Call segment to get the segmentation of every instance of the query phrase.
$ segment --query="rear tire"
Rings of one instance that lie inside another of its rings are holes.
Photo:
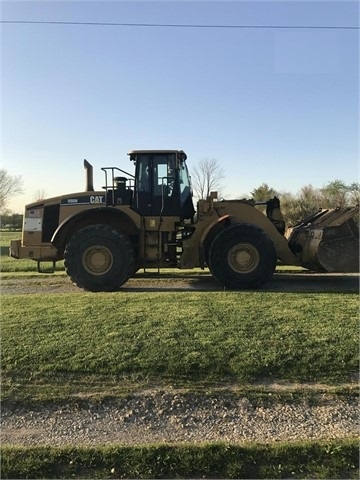
[[[129,279],[134,269],[134,255],[132,246],[127,237],[123,235],[108,225],[98,224],[86,227],[74,234],[65,248],[64,257],[65,270],[71,279],[78,287],[95,292],[104,291],[115,291]]]
[[[255,225],[247,224],[234,224],[221,231],[215,238],[210,246],[209,255],[209,268],[214,277],[227,288],[232,289],[253,289],[258,288],[269,280],[275,271],[277,259],[275,247],[269,236],[261,229]]]

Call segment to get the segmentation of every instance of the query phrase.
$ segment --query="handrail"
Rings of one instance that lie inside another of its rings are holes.
[[[112,205],[116,204],[115,203],[115,187],[114,189],[115,182],[115,178],[114,171],[118,171],[127,175],[132,178],[128,179],[130,181],[134,179],[135,181],[135,176],[117,167],[102,167],[101,170],[104,171],[105,175],[105,189],[107,193],[112,187]],[[111,185],[108,185],[108,173],[109,169],[111,172]],[[106,204],[107,202],[107,195],[106,197]],[[130,186],[131,188],[131,183]]]

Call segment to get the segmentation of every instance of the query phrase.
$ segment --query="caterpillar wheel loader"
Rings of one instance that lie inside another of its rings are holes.
[[[279,200],[275,197],[262,203],[266,206],[266,213],[261,212],[254,200],[217,200],[216,191],[206,199],[198,201],[196,212],[193,206],[191,184],[186,162],[186,154],[181,150],[135,150],[128,154],[135,167],[134,175],[116,167],[104,167],[105,185],[102,190],[94,191],[92,166],[85,160],[86,180],[86,191],[63,195],[30,204],[25,207],[22,239],[10,242],[10,256],[19,259],[29,258],[37,261],[38,272],[44,272],[44,262],[53,262],[50,271],[54,270],[56,261],[63,259],[67,274],[78,287],[95,292],[116,290],[140,269],[148,269],[208,267],[213,276],[227,289],[257,289],[271,278],[279,260],[285,264],[300,265],[315,271],[340,272],[358,271],[359,231],[356,223],[358,208],[354,208],[322,211],[295,226],[289,238],[284,237],[285,227]]]

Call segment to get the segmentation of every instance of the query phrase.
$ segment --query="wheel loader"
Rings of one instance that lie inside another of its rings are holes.
[[[181,150],[135,150],[128,154],[135,167],[133,175],[117,167],[103,167],[105,186],[100,190],[94,191],[92,166],[85,159],[86,191],[62,195],[26,205],[23,223],[22,239],[10,242],[10,255],[17,259],[32,259],[36,261],[39,272],[54,271],[56,261],[63,259],[67,274],[78,287],[91,291],[115,291],[139,270],[172,268],[189,269],[197,267],[208,268],[214,277],[227,289],[257,289],[271,278],[278,263],[302,266],[313,271],[330,272],[358,272],[359,252],[358,207],[332,210],[323,210],[294,226],[288,239],[284,236],[285,226],[277,197],[261,202],[266,208],[264,214],[253,199],[231,200],[218,200],[216,192],[212,192],[209,197],[198,201],[196,211],[193,204],[191,182],[186,163],[186,154]]]

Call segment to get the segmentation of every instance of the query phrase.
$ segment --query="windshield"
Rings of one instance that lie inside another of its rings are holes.
[[[163,195],[170,196],[173,192],[176,176],[175,170],[176,168],[176,156],[173,152],[168,154],[149,154],[139,155],[137,159],[137,182],[138,190],[141,191],[152,192],[153,195]]]
[[[190,179],[188,172],[188,170],[185,162],[181,162],[180,169],[180,197],[181,205],[183,206],[186,200],[189,196],[190,195],[192,196],[191,184]]]

